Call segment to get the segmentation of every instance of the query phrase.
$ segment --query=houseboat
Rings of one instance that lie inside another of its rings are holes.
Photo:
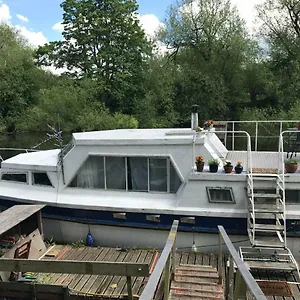
[[[83,239],[90,230],[98,246],[102,244],[121,247],[138,246],[160,248],[174,219],[180,220],[177,248],[190,248],[192,244],[197,247],[208,246],[218,248],[217,226],[222,225],[238,245],[247,245],[252,247],[289,248],[299,257],[300,244],[298,238],[300,231],[300,172],[286,173],[283,160],[287,154],[283,148],[283,131],[279,137],[280,151],[276,152],[251,151],[250,135],[245,132],[232,131],[231,133],[244,135],[248,142],[247,149],[240,151],[228,150],[220,138],[220,133],[228,134],[228,131],[216,132],[214,128],[201,129],[197,127],[197,115],[193,114],[191,128],[179,129],[127,129],[74,133],[72,140],[64,149],[58,149],[19,154],[1,162],[0,175],[0,204],[2,209],[21,203],[47,204],[43,211],[45,237],[53,237],[56,241],[68,243]],[[225,173],[223,165],[227,159],[235,165],[241,160],[242,170]],[[196,156],[202,156],[205,163],[203,170],[196,168],[195,160]],[[208,162],[212,159],[217,163],[217,169],[215,173],[210,172]]]

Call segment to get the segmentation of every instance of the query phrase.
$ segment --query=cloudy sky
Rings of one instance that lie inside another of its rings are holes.
[[[62,10],[60,7],[61,0],[0,0],[0,22],[8,23],[16,27],[29,41],[34,48],[47,42],[61,39],[61,27],[60,23],[62,19]],[[164,19],[166,10],[173,0],[137,0],[139,6],[140,20],[147,34],[153,34],[160,24]],[[249,27],[251,27],[254,13],[253,11],[254,5],[262,2],[264,0],[231,0],[237,6],[240,11],[241,15],[246,21]]]

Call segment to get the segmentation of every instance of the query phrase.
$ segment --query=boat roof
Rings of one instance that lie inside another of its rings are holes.
[[[58,148],[53,150],[49,150],[41,151],[26,153],[22,153],[8,159],[4,160],[1,164],[1,169],[11,169],[26,170],[31,169],[41,171],[55,171],[58,163],[58,154],[61,152]]]
[[[188,128],[175,129],[173,128],[167,128],[165,129],[122,129],[101,131],[97,131],[78,133],[73,133],[74,143],[77,145],[88,145],[86,144],[100,145],[125,144],[138,144],[139,142],[144,145],[147,144],[175,144],[190,143],[192,142],[195,131]]]

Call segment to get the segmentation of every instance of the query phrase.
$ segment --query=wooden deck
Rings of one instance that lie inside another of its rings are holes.
[[[146,263],[149,265],[150,273],[153,269],[159,257],[160,253],[154,250],[141,250],[127,249],[129,250],[115,248],[97,247],[94,248],[86,247],[75,248],[71,246],[65,246],[57,245],[49,251],[49,255],[56,254],[50,259],[61,260],[75,260],[96,261]],[[116,298],[120,298],[127,293],[126,277],[97,275],[55,274],[40,274],[40,283],[56,285],[68,286],[71,292],[83,295],[113,296]],[[200,264],[211,265],[217,268],[217,255],[213,254],[193,253],[180,252],[176,254],[176,264]],[[137,277],[132,279],[132,283],[133,295],[140,296],[144,288],[148,281],[148,277]],[[162,294],[162,290],[158,290],[155,299],[159,299]],[[49,259],[50,257],[45,256],[44,259]]]

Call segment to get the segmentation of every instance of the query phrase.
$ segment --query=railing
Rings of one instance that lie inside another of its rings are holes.
[[[245,264],[240,257],[237,252],[227,234],[223,227],[224,226],[218,226],[219,234],[219,251],[218,264],[219,278],[224,282],[222,270],[223,269],[222,264],[223,260],[222,247],[222,240],[223,240],[230,254],[229,259],[229,271],[226,279],[227,286],[225,298],[228,299],[238,300],[239,299],[247,299],[245,295],[251,294],[255,300],[265,300],[267,299],[262,291]],[[237,269],[236,276],[234,282],[234,262]]]
[[[300,122],[299,120],[264,120],[260,121],[215,121],[216,124],[220,123],[224,129],[226,129],[230,128],[233,132],[231,136],[232,140],[231,141],[231,150],[235,150],[235,144],[236,139],[235,130],[239,124],[253,124],[255,127],[255,134],[250,136],[252,137],[250,138],[254,138],[254,151],[258,151],[258,139],[261,138],[265,139],[272,138],[278,138],[279,136],[285,129],[283,128],[285,124],[295,124]],[[269,124],[272,123],[275,125],[278,125],[279,129],[274,132],[271,132],[263,126],[266,124]],[[264,130],[269,132],[270,135],[266,135],[262,136],[259,135],[259,131],[260,127],[264,127]],[[226,144],[227,146],[228,142],[227,140],[229,136],[225,133],[225,146]],[[217,129],[216,132],[220,132]]]
[[[169,296],[169,291],[170,285],[169,287],[171,277],[171,273],[174,274],[175,266],[176,244],[176,236],[179,222],[178,220],[174,220],[173,224],[168,237],[166,244],[158,261],[153,272],[150,277],[147,284],[140,297],[140,300],[152,300],[163,272],[164,270],[164,300],[167,300]]]

